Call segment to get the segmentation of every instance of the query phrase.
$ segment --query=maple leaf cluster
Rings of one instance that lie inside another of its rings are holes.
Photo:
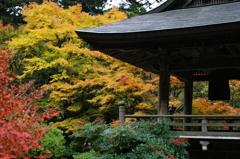
[[[170,138],[170,141],[175,145],[180,145],[180,144],[188,142],[188,139],[186,138]]]
[[[7,71],[9,66],[8,64],[11,60],[11,54],[8,52],[12,52],[6,48],[0,48],[0,158],[28,158],[32,156],[28,154],[29,150],[36,148],[37,149],[41,149],[41,146],[39,144],[39,140],[43,137],[47,130],[38,122],[43,122],[47,119],[51,118],[59,113],[54,109],[44,110],[44,113],[40,113],[41,108],[37,106],[36,101],[42,98],[44,90],[40,89],[36,89],[32,87],[35,82],[31,81],[25,84],[17,84],[16,80],[16,76],[13,72]],[[40,155],[38,156],[33,156],[36,158],[46,158],[46,155]]]
[[[211,102],[210,100],[202,98],[198,98],[193,101],[193,114],[200,114],[217,115],[236,115],[240,114],[240,108],[235,108],[229,105],[229,103],[221,101],[217,101]]]

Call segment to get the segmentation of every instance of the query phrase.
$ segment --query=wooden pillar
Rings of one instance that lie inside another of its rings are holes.
[[[184,96],[184,114],[187,115],[191,115],[192,113],[192,102],[193,86],[193,81],[185,81],[185,85]]]
[[[118,104],[119,108],[119,118],[120,124],[123,124],[125,121],[125,109],[126,103],[124,101],[120,101]]]
[[[158,115],[167,115],[168,113],[169,97],[169,92],[170,76],[170,71],[168,70],[161,70],[160,75],[159,87],[158,104]]]
[[[184,99],[184,115],[191,115],[192,113],[192,103],[193,87],[193,81],[189,80],[190,81],[185,81]],[[191,119],[190,118],[186,118],[185,117],[184,122],[187,123],[191,122]],[[191,127],[184,127],[185,132],[186,131],[190,131]]]

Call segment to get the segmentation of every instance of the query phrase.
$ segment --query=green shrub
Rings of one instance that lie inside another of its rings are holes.
[[[97,153],[94,151],[90,151],[88,152],[82,153],[78,153],[78,154],[73,156],[74,159],[90,159],[95,156],[97,156]]]
[[[55,159],[63,159],[64,154],[68,151],[67,150],[65,146],[65,139],[63,135],[63,131],[54,126],[50,126],[46,128],[48,129],[48,131],[45,135],[45,136],[41,138],[40,143],[42,149],[31,149],[28,153],[34,156],[37,156],[43,154],[48,154],[48,158]]]
[[[188,159],[188,153],[185,148],[188,144],[187,139],[179,138],[177,134],[169,130],[168,126],[164,120],[158,121],[146,122],[148,121],[130,122],[126,123],[120,126],[115,126],[111,124],[88,123],[81,130],[72,135],[75,139],[80,138],[84,138],[84,144],[88,153],[83,153],[78,156],[88,155],[92,159],[140,159],[138,158],[147,159],[164,159],[169,158],[174,159]]]
[[[63,156],[64,153],[66,149],[65,146],[65,142],[66,142],[63,135],[63,131],[54,126],[50,126],[52,127],[49,127],[49,130],[44,137],[40,140],[41,142],[41,146],[43,147],[43,151],[48,152],[46,151],[50,151],[51,153],[51,157],[52,159],[56,159],[62,156]]]

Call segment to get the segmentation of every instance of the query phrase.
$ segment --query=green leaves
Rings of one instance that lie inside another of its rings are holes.
[[[114,124],[90,123],[86,125],[79,131],[72,135],[76,139],[81,138],[85,138],[86,147],[92,152],[87,154],[91,155],[92,159],[96,157],[102,159],[113,159],[117,158],[122,159],[124,158],[129,159],[150,158],[154,159],[171,157],[179,159],[188,159],[188,154],[185,148],[188,144],[187,145],[187,140],[179,138],[178,139],[178,135],[170,131],[167,126],[165,121],[156,121],[146,122],[148,121],[130,122],[126,123],[120,126],[114,126]],[[81,156],[81,152],[80,154],[75,156],[75,158],[79,158]]]
[[[48,128],[49,130],[45,135],[40,141],[43,148],[42,152],[46,152],[50,151],[51,153],[51,158],[56,159],[64,155],[65,150],[66,152],[65,142],[66,142],[64,137],[63,135],[63,131],[53,126],[51,126]]]

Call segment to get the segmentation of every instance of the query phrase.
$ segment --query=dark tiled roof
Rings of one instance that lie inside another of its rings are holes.
[[[182,9],[163,12],[160,13],[148,14],[138,16],[114,23],[102,26],[86,29],[81,30],[77,30],[77,32],[81,38],[81,33],[110,34],[133,33],[155,31],[160,31],[177,29],[197,27],[214,25],[230,23],[239,22],[240,20],[240,2],[236,2],[234,3],[230,3],[218,5],[209,6],[194,8]]]
[[[167,60],[172,74],[182,79],[187,79],[189,74],[194,75],[196,71],[207,71],[215,69],[233,69],[233,73],[227,77],[230,79],[236,78],[235,73],[239,75],[239,72],[235,72],[235,68],[240,68],[240,1],[236,2],[200,7],[166,11],[158,13],[146,14],[138,16],[114,23],[102,26],[86,29],[76,31],[79,37],[83,39],[87,42],[94,48],[108,55],[146,70],[155,73],[159,73],[159,70],[165,69],[165,64]],[[237,79],[240,79],[238,75]]]

